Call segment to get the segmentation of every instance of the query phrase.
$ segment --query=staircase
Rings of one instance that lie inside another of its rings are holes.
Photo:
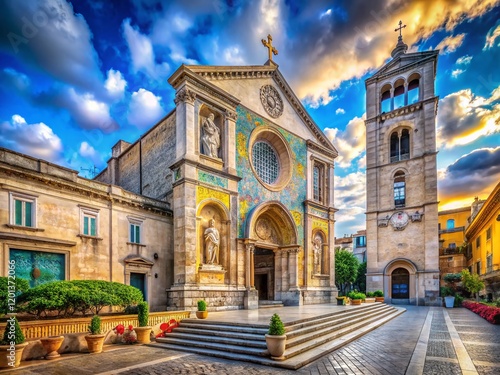
[[[297,369],[367,333],[404,312],[406,310],[380,303],[363,304],[359,307],[344,309],[310,318],[284,323],[287,337],[286,349],[282,361],[276,361],[271,359],[266,347],[265,336],[269,325],[257,324],[243,324],[192,319],[185,319],[166,337],[156,339],[154,346],[235,360],[251,362],[270,366]]]

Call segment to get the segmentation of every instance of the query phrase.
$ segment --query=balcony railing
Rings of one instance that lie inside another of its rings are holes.
[[[448,247],[449,248],[440,248],[440,255],[448,255],[463,254],[463,253],[460,248],[454,247],[456,248],[452,248]]]

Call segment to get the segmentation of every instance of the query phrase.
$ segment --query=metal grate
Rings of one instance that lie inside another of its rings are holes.
[[[275,183],[279,176],[280,170],[279,160],[276,152],[273,147],[266,142],[260,141],[255,143],[252,149],[252,161],[255,169],[257,173],[260,178],[264,183],[271,184]]]

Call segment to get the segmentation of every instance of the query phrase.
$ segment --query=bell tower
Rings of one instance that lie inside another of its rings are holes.
[[[421,305],[439,304],[439,263],[436,149],[436,119],[438,98],[435,94],[435,85],[438,51],[408,53],[401,32],[405,26],[400,20],[398,42],[391,54],[392,59],[376,73],[365,81],[366,91],[366,156],[367,208],[366,217],[367,239],[367,291],[383,290],[386,301],[394,303],[407,303]]]

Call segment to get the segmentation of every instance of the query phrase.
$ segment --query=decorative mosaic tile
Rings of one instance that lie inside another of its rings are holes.
[[[202,171],[198,171],[198,177],[199,181],[223,188],[227,188],[228,186],[228,179],[224,178],[208,173]]]

